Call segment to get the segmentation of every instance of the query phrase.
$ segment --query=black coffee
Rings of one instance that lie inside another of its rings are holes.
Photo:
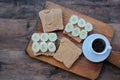
[[[92,44],[92,46],[93,50],[97,52],[101,52],[104,51],[104,50],[106,46],[104,40],[100,39],[95,39]]]

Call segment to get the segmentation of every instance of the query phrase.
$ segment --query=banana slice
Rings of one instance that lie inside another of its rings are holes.
[[[86,30],[81,30],[79,36],[80,39],[85,39],[86,38],[88,34]]]
[[[72,24],[71,23],[67,23],[65,27],[65,31],[69,33],[70,31],[71,33],[74,28]]]
[[[32,47],[32,51],[36,53],[39,52],[40,48],[39,47],[39,43],[37,42],[33,42]]]
[[[78,21],[78,26],[82,28],[85,27],[86,23],[86,21],[82,18],[81,17]]]
[[[40,40],[40,36],[39,33],[33,33],[32,38],[33,41],[39,41]]]
[[[56,33],[49,33],[49,40],[54,42],[55,41],[57,40],[57,36]]]
[[[71,24],[77,24],[78,20],[78,16],[74,15],[73,14],[70,18],[70,20],[69,20]]]
[[[85,30],[89,32],[93,30],[93,25],[92,24],[88,22],[87,24],[86,22],[85,29]]]
[[[80,28],[76,27],[77,28],[74,28],[72,32],[72,36],[79,36],[80,32]]]
[[[55,52],[56,51],[56,47],[54,43],[53,42],[49,42],[48,44],[48,48],[49,52]]]
[[[46,53],[48,49],[47,44],[46,42],[41,42],[40,44],[40,48],[41,52],[45,53],[45,51]]]
[[[47,33],[42,33],[41,36],[41,41],[48,41],[49,37]]]

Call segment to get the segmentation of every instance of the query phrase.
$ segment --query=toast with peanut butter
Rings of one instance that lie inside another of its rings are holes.
[[[62,14],[62,10],[60,9],[46,9],[48,10],[43,10],[39,12],[39,14],[42,24],[44,33],[45,32],[49,32],[59,30],[63,30],[63,23]]]

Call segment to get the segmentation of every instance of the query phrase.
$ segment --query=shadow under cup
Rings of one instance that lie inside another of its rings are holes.
[[[104,40],[99,38],[97,39],[95,39],[92,43],[92,49],[99,54],[100,53],[104,51],[106,47],[106,44]]]

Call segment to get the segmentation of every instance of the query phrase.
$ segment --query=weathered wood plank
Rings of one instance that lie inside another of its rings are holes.
[[[0,66],[1,64],[0,71],[0,79],[3,80],[58,80],[56,79],[63,80],[89,80],[84,78],[83,78],[76,75],[70,73],[58,68],[52,66],[46,63],[39,61],[35,60],[31,58],[23,51],[8,50],[6,51],[0,50]],[[96,80],[107,80],[105,79],[114,80],[119,80],[120,78],[120,69],[117,68],[106,62],[98,79]]]
[[[25,20],[18,19],[20,20],[16,20],[12,19],[14,20],[8,19],[0,19],[0,45],[3,45],[1,46],[0,46],[0,50],[5,49],[10,49],[21,50],[25,50],[26,45],[27,47],[27,42],[29,41],[28,37],[29,38],[30,35],[31,37],[30,33],[31,35],[34,31],[34,26],[36,22],[36,20],[31,20],[23,19]]]
[[[120,41],[120,24],[111,24],[113,23],[109,24],[114,27],[115,31],[113,39],[111,45],[112,43],[113,50],[118,51],[120,51],[120,43],[119,45]]]
[[[51,66],[47,64],[30,58],[26,55],[24,51],[26,47],[31,35],[31,31],[33,30],[33,26],[32,25],[26,33],[26,27],[23,27],[23,32],[18,32],[19,29],[16,28],[12,31],[17,31],[15,37],[14,34],[9,30],[7,30],[8,34],[9,35],[4,34],[7,32],[5,31],[0,32],[0,36],[4,36],[0,39],[0,78],[2,80],[49,80],[75,80],[88,80],[86,79],[67,72],[58,68]],[[55,0],[51,0],[57,3],[77,11],[102,21],[111,23],[112,22],[119,23],[120,20],[120,5],[119,7],[120,1],[118,0],[74,0],[60,0],[62,1]],[[38,16],[38,11],[42,10],[44,6],[45,2],[45,0],[30,0],[32,1],[26,0],[0,0],[0,18],[4,18],[23,19],[36,19]],[[107,62],[106,62],[98,79],[99,80],[107,80],[105,79],[112,80],[119,80],[120,78],[120,69],[119,69],[112,65]],[[114,50],[119,50],[120,52],[120,45],[117,43],[120,43],[120,39],[119,41],[120,36],[118,35],[116,35],[115,36],[112,43],[113,49]],[[116,33],[114,34],[119,34],[120,30],[120,24],[118,24],[118,27],[116,27],[116,23],[114,27],[116,31]],[[8,24],[4,24],[4,27],[2,27],[2,28],[6,28],[10,23]],[[27,22],[26,21],[28,20],[23,20],[25,25],[26,26]],[[16,27],[21,27],[21,26],[22,24],[19,25],[17,24]],[[13,21],[13,26],[17,23],[15,22]],[[0,27],[0,30],[5,30]],[[10,38],[13,36],[15,38]],[[28,33],[28,35],[25,34]],[[7,19],[6,22],[8,21]]]
[[[79,12],[87,15],[102,21],[105,22],[106,22],[113,23],[111,22],[119,23],[120,19],[120,13],[119,15],[120,11],[120,1],[118,0],[59,0],[61,1],[55,0],[49,0],[54,2],[56,3],[64,6],[70,8]],[[0,18],[8,18],[21,19],[19,18],[24,19],[36,19],[38,16],[38,12],[43,9],[43,8],[45,4],[46,0],[30,0],[32,1],[26,0],[0,0]]]

